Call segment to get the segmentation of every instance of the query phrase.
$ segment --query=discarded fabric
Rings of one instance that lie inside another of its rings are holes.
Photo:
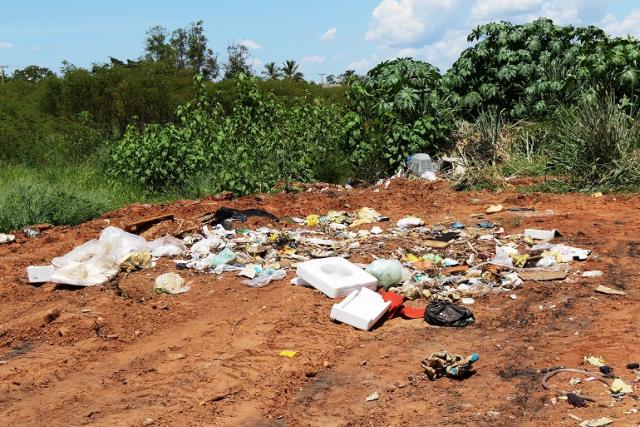
[[[454,355],[446,351],[442,351],[431,354],[421,362],[421,366],[424,371],[430,380],[434,380],[445,376],[453,378],[464,378],[474,372],[473,365],[479,358],[479,354],[473,353],[466,357],[459,355]]]

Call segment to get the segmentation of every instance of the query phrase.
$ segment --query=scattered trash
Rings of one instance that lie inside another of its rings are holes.
[[[453,229],[459,230],[460,229],[464,229],[465,227],[465,225],[458,221],[456,221],[452,223],[450,227]]]
[[[556,229],[550,230],[524,229],[524,237],[529,238],[535,240],[545,241],[549,241],[561,235]]]
[[[591,251],[559,244],[543,243],[539,243],[530,248],[533,250],[543,250],[548,252],[556,257],[557,261],[563,263],[575,260],[586,260]]]
[[[410,174],[417,176],[422,178],[425,173],[429,172],[435,175],[437,168],[432,161],[431,157],[427,154],[423,153],[417,153],[410,156],[407,160],[407,167]]]
[[[588,278],[592,278],[599,277],[603,276],[604,274],[602,271],[598,270],[589,270],[591,271],[586,271],[582,273],[582,277]]]
[[[422,219],[415,217],[406,217],[397,221],[397,227],[401,229],[407,229],[417,227],[423,225],[424,223]]]
[[[42,283],[50,281],[52,275],[55,271],[55,267],[51,265],[45,266],[28,266],[26,270],[27,270],[28,279],[30,283]]]
[[[603,197],[603,193],[601,192],[596,192],[592,194],[591,193],[591,197],[595,198],[599,198]]]
[[[485,221],[483,222],[478,224],[478,227],[488,229],[494,228],[495,226],[496,225],[489,221]]]
[[[579,401],[578,398],[585,401],[594,402],[595,400],[587,396],[579,395],[575,393],[571,393],[563,390],[556,389],[552,387],[548,384],[548,380],[552,377],[559,373],[565,372],[576,373],[587,376],[588,378],[592,378],[603,383],[609,387],[610,384],[600,373],[577,369],[571,368],[560,368],[551,370],[544,375],[542,379],[542,384],[545,389],[553,391],[566,396],[570,394],[574,395],[573,399],[577,402]]]
[[[586,420],[579,424],[580,427],[603,427],[613,423],[613,420],[610,419],[606,417],[601,417],[603,418]]]
[[[256,288],[260,288],[266,286],[272,281],[281,280],[286,277],[286,271],[282,270],[283,269],[276,270],[272,268],[268,268],[261,271],[252,279],[243,281],[242,283],[247,286]]]
[[[371,275],[342,257],[327,257],[299,263],[297,267],[297,275],[312,286],[331,298],[347,295],[353,291],[364,287],[375,290],[377,285],[377,279]]]
[[[621,394],[628,394],[633,393],[633,388],[631,385],[627,384],[620,378],[615,378],[617,379],[614,379],[610,386],[610,388],[612,393]]]
[[[76,286],[90,286],[104,284],[116,277],[120,270],[120,266],[124,261],[126,270],[138,264],[139,258],[130,259],[130,254],[150,253],[152,249],[161,251],[165,251],[165,246],[174,246],[170,243],[166,244],[163,237],[152,242],[147,242],[143,237],[132,234],[115,227],[107,227],[100,234],[99,239],[88,241],[62,256],[52,259],[52,265],[56,268],[49,280],[56,283]],[[145,260],[148,255],[144,255]]]
[[[350,325],[361,330],[368,330],[386,313],[392,302],[385,302],[381,295],[367,288],[361,288],[352,292],[341,302],[332,306],[330,318]]]
[[[218,254],[214,256],[210,259],[210,264],[215,267],[216,267],[231,263],[233,261],[238,257],[233,251],[228,248],[226,248]]]
[[[388,219],[375,210],[367,207],[364,207],[359,210],[357,214],[357,218],[354,222],[350,224],[350,227],[354,227],[365,224],[369,224],[373,223],[378,222],[384,219]]]
[[[476,302],[475,301],[473,298],[469,297],[463,297],[465,298],[461,298],[460,302],[463,304],[468,305],[472,305]]]
[[[488,214],[498,213],[504,210],[504,207],[500,204],[496,204],[498,205],[492,205],[487,208],[485,212]]]
[[[179,275],[175,273],[169,272],[161,275],[156,278],[154,289],[156,293],[179,294],[184,293],[190,290],[189,286],[185,284],[185,280]]]
[[[283,350],[279,352],[279,356],[290,358],[292,358],[296,356],[298,352],[299,351],[291,350]]]
[[[264,217],[277,222],[280,218],[262,209],[248,209],[244,210],[222,207],[215,211],[215,212],[206,214],[200,217],[200,222],[203,224],[211,224],[216,225],[221,224],[228,220],[236,220],[244,223],[249,217]]]
[[[34,238],[40,235],[40,230],[34,227],[23,227],[23,229],[22,230],[25,235],[30,238]]]
[[[626,365],[627,368],[633,370],[640,369],[640,363],[633,362]]]
[[[4,244],[14,242],[15,240],[15,235],[9,234],[0,233],[0,244]]]
[[[466,357],[458,355],[454,355],[446,351],[433,353],[421,361],[421,366],[424,371],[430,380],[434,380],[445,376],[458,379],[465,378],[475,372],[472,365],[479,359],[479,355],[474,353]]]
[[[591,355],[589,356],[584,357],[584,361],[594,366],[595,366],[599,367],[607,365],[603,357],[596,357]]]
[[[599,285],[599,286],[595,288],[595,292],[611,295],[618,295],[623,296],[627,294],[623,291],[617,290],[603,285]]]
[[[377,279],[378,286],[388,289],[390,287],[398,284],[402,280],[403,270],[402,264],[397,259],[378,259],[369,264],[365,270],[368,273]]]
[[[379,235],[383,233],[383,229],[377,226],[375,226],[371,228],[371,233],[375,235]]]
[[[427,323],[438,326],[443,326],[464,327],[474,322],[475,318],[470,310],[447,301],[431,301],[425,310],[424,319]]]
[[[587,405],[588,400],[579,395],[572,393],[567,393],[566,397],[568,401],[572,406],[577,407],[586,407]]]
[[[369,402],[372,401],[376,401],[380,398],[379,393],[375,392],[370,395],[366,397],[365,401]]]
[[[129,273],[136,270],[150,268],[151,264],[152,256],[150,252],[146,251],[141,251],[137,252],[133,252],[124,256],[119,262],[118,260],[118,266],[120,270]]]
[[[607,365],[604,365],[599,367],[599,371],[605,376],[610,377],[612,376],[613,368]]]

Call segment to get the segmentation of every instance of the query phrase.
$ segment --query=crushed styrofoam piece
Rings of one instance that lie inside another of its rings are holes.
[[[292,279],[291,279],[290,283],[293,285],[298,286],[311,287],[311,285],[307,282],[301,278],[296,276]]]
[[[14,240],[15,242],[15,235],[11,234],[8,234],[0,233],[0,244],[4,244],[13,242]]]
[[[602,271],[598,270],[589,270],[591,271],[586,271],[582,273],[582,277],[588,278],[592,278],[599,277],[603,276],[604,274]]]
[[[321,258],[299,263],[297,267],[297,276],[301,278],[312,286],[331,298],[336,298],[350,293],[355,290],[365,287],[375,290],[377,286],[377,279],[371,275],[342,257],[330,257],[328,258]]]
[[[407,229],[420,226],[424,224],[423,220],[417,217],[406,217],[397,221],[397,227],[401,229]]]
[[[509,268],[513,268],[513,260],[510,255],[514,255],[518,254],[518,250],[512,246],[504,245],[501,246],[496,246],[496,253],[495,258],[490,261],[492,264],[503,266]]]
[[[543,256],[536,264],[537,267],[550,267],[556,264],[556,258],[551,256]]]
[[[558,262],[567,262],[571,261],[575,259],[580,260],[586,260],[589,255],[592,251],[573,247],[562,244],[540,243],[533,246],[531,250],[544,250],[553,253],[558,254],[559,257]]]
[[[553,239],[559,235],[558,231],[554,229],[550,230],[526,229],[524,229],[524,237],[534,239],[534,240],[549,241]]]
[[[383,233],[383,229],[378,226],[373,226],[371,230],[371,234],[378,235]]]
[[[341,302],[332,306],[330,318],[350,325],[361,330],[368,330],[381,318],[391,305],[391,301],[385,302],[381,295],[367,288],[362,288],[353,291]]]
[[[27,269],[28,279],[30,283],[42,283],[50,281],[52,275],[55,271],[55,267],[51,265],[45,266],[28,266]]]

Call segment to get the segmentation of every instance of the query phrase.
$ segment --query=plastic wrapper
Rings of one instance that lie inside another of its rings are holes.
[[[378,281],[378,285],[386,289],[392,286],[399,284],[403,278],[403,269],[402,265],[398,260],[392,259],[380,259],[374,261],[367,267],[365,271],[375,277]]]

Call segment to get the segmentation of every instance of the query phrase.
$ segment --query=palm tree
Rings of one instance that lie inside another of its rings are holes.
[[[262,73],[267,79],[272,80],[276,80],[283,76],[280,68],[274,63],[276,62],[269,62],[264,65],[264,69]]]
[[[298,81],[303,80],[303,73],[299,71],[299,65],[293,60],[286,60],[283,64],[282,69],[283,75],[291,81]]]

